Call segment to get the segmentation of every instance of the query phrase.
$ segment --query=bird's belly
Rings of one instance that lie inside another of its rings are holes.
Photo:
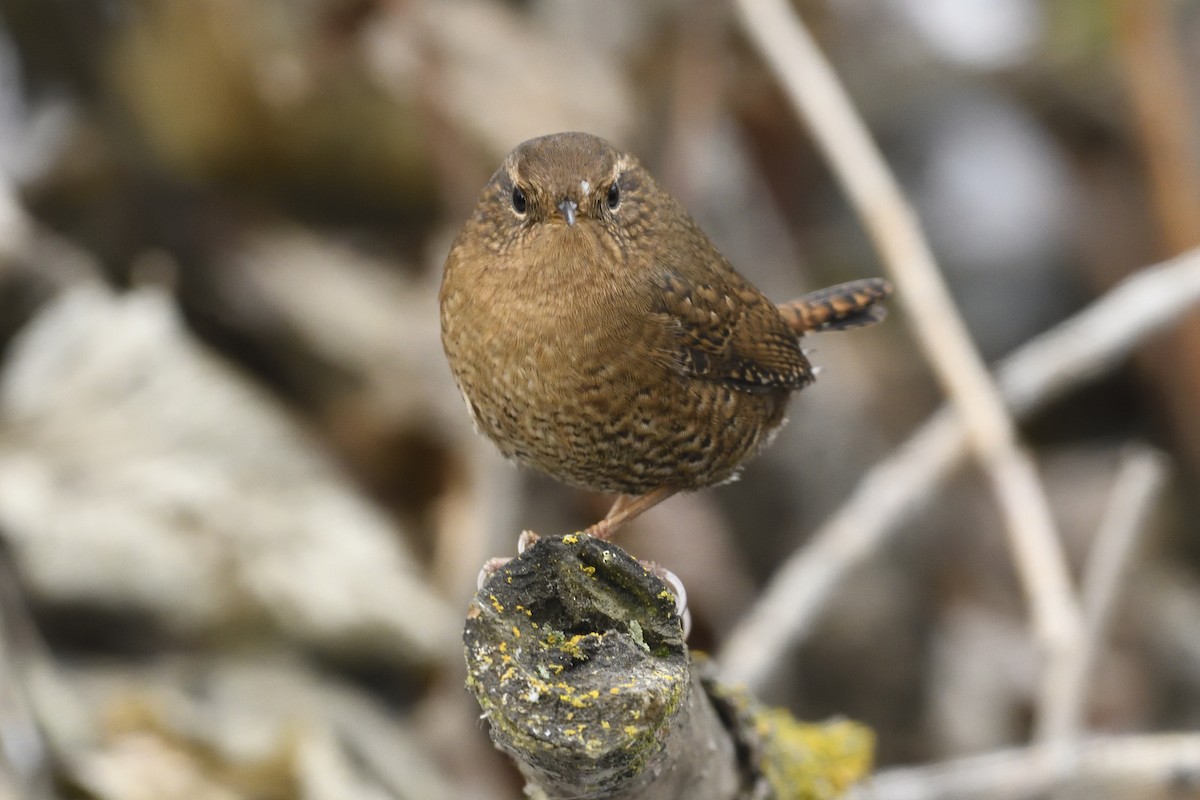
[[[682,378],[665,365],[647,362],[628,363],[621,355],[584,346],[577,340],[559,345],[552,339],[540,339],[526,343],[523,357],[495,359],[492,375],[460,383],[481,431],[494,441],[505,456],[565,482],[600,491],[639,495],[657,487],[695,489],[729,480],[782,422],[788,392],[748,394],[718,383]]]

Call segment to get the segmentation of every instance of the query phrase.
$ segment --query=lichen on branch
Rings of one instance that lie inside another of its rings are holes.
[[[862,727],[840,722],[831,727],[799,724],[783,711],[765,709],[747,694],[715,684],[705,659],[693,659],[687,648],[672,592],[662,580],[615,545],[582,534],[542,539],[492,574],[469,606],[464,636],[470,688],[488,719],[494,743],[513,757],[527,779],[532,797],[579,796],[649,800],[684,797],[700,800],[818,800],[835,797],[870,767],[871,736]]]

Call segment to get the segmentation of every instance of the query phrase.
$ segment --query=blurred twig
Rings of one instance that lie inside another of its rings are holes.
[[[1084,573],[1082,583],[1083,606],[1090,633],[1097,634],[1105,628],[1112,615],[1122,579],[1149,514],[1166,478],[1166,469],[1162,455],[1153,450],[1138,448],[1126,456],[1114,485],[1106,514],[1098,531]]]
[[[966,455],[967,443],[962,421],[948,408],[941,409],[892,455],[869,472],[840,510],[780,568],[752,610],[729,638],[719,657],[725,678],[753,686],[761,683],[786,647],[804,638],[845,573],[879,549],[882,544]],[[1199,250],[1137,273],[1078,314],[1023,347],[999,365],[998,374],[1003,395],[1014,413],[1022,417],[1116,364],[1150,336],[1171,325],[1200,300],[1200,254]]]
[[[0,778],[7,778],[20,787],[21,797],[37,800],[51,797],[50,790],[53,762],[52,749],[28,692],[28,674],[44,653],[28,616],[11,561],[11,553],[4,547],[0,547]],[[0,780],[0,797],[6,781]]]
[[[1185,49],[1173,20],[1177,4],[1161,0],[1110,0],[1114,48],[1129,107],[1130,124],[1146,175],[1146,193],[1152,202],[1151,216],[1162,256],[1174,255],[1200,245],[1200,130]],[[1159,390],[1158,394],[1183,451],[1196,469],[1200,464],[1200,416],[1194,412],[1194,400],[1200,390],[1200,315],[1194,315],[1160,344],[1146,353],[1140,365]]]
[[[987,474],[1002,508],[1016,565],[1031,607],[1034,627],[1048,655],[1046,693],[1057,675],[1078,659],[1081,624],[1065,558],[1043,488],[1030,455],[1019,446],[1015,428],[943,281],[914,214],[833,71],[802,24],[784,0],[738,0],[741,19],[750,38],[776,73],[800,117],[805,121],[858,212],[897,287],[899,300],[905,305],[916,336],[965,427],[970,445]],[[1057,721],[1040,716],[1040,731],[1048,736],[1061,726]]]
[[[67,684],[59,667],[32,619],[12,552],[6,543],[0,542],[0,773],[6,772],[20,787],[19,800],[52,800],[58,796],[54,789],[56,778],[75,769],[75,754],[91,742],[91,733],[78,698]]]
[[[880,772],[871,783],[847,793],[848,800],[969,800],[973,798],[1042,797],[1055,788],[1072,789],[1082,780],[1095,789],[1071,795],[1093,799],[1141,796],[1133,793],[1134,787],[1183,785],[1200,775],[1200,734],[1162,734],[1156,735],[1093,738],[1070,748],[1074,769],[1069,783],[1059,771],[1053,748],[1040,746],[996,752],[925,767],[897,769]]]
[[[1142,153],[1149,173],[1150,187],[1165,244],[1172,254],[1200,245],[1200,152],[1194,139],[1197,132],[1190,78],[1171,21],[1171,4],[1160,0],[1112,0],[1115,14],[1115,43],[1124,71]]]
[[[1084,651],[1077,674],[1071,675],[1055,696],[1062,708],[1056,714],[1066,721],[1070,733],[1078,733],[1084,722],[1088,688],[1095,663],[1099,655],[1120,591],[1122,581],[1149,514],[1166,478],[1166,469],[1162,455],[1153,450],[1139,446],[1127,453],[1122,460],[1105,512],[1091,548],[1082,579],[1082,596],[1085,630]]]

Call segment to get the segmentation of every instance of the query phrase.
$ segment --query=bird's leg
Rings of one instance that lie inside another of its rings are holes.
[[[674,495],[679,490],[669,487],[660,487],[643,495],[637,496],[622,495],[617,499],[605,518],[586,529],[584,533],[603,540],[609,540],[620,526]]]
[[[634,495],[628,495],[622,494],[617,497],[610,509],[607,513],[605,519],[611,519],[623,511],[631,502],[635,500],[638,496]]]

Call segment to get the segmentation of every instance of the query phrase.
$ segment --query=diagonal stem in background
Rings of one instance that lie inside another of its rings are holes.
[[[1054,674],[1068,670],[1079,654],[1082,624],[1066,561],[1043,488],[1030,455],[1018,444],[1015,427],[950,295],[911,208],[828,62],[785,0],[737,0],[745,32],[774,72],[851,200],[879,252],[922,349],[966,428],[970,445],[988,477],[1004,516],[1011,550],[1031,610],[1034,629],[1048,659],[1041,709],[1048,701]],[[1052,738],[1061,734],[1054,720],[1039,719],[1039,736]]]
[[[1063,682],[1056,688],[1050,715],[1060,720],[1066,731],[1078,735],[1084,726],[1089,688],[1097,660],[1100,656],[1121,588],[1141,535],[1145,532],[1147,520],[1165,482],[1167,471],[1164,458],[1160,453],[1145,446],[1134,446],[1123,454],[1102,520],[1093,540],[1084,569],[1081,587],[1085,634],[1081,655],[1075,671],[1061,676]]]
[[[846,800],[995,800],[999,798],[1047,797],[1055,789],[1065,789],[1071,798],[1108,797],[1185,797],[1168,793],[1173,784],[1185,791],[1189,780],[1200,773],[1200,735],[1193,733],[1101,737],[1085,740],[1068,748],[1075,769],[1069,780],[1062,775],[1048,747],[1038,746],[988,753],[924,767],[890,769],[877,774],[868,784],[850,790]],[[1099,786],[1124,790],[1120,794],[1095,791]]]
[[[875,553],[966,456],[967,440],[961,419],[948,408],[941,409],[891,455],[874,466],[843,505],[812,537],[781,566],[748,614],[728,638],[718,657],[723,676],[733,682],[759,687],[788,647],[806,638],[818,616],[849,571]],[[997,373],[1003,395],[1014,415],[1025,416],[1090,379],[1105,373],[1151,336],[1172,325],[1200,301],[1200,249],[1135,274],[1076,315],[1028,343],[1000,364]]]

